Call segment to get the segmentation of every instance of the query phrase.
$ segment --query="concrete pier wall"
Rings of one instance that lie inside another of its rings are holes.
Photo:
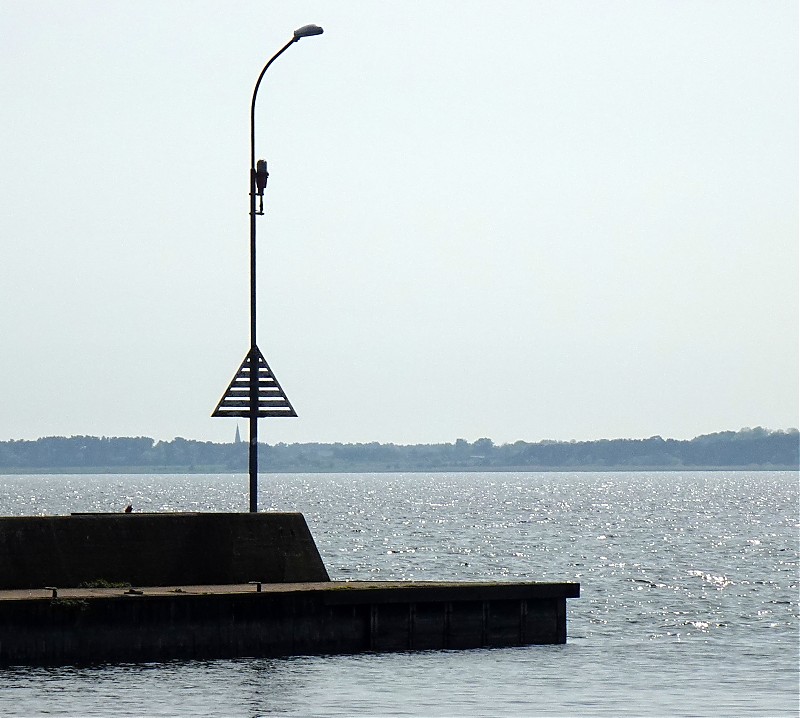
[[[566,639],[566,598],[579,596],[579,584],[512,583],[359,583],[324,582],[312,584],[265,585],[260,593],[255,586],[154,588],[131,594],[120,590],[60,591],[57,599],[44,592],[0,592],[0,665],[34,665],[129,661],[347,653],[564,643]]]
[[[579,584],[519,582],[331,582],[303,516],[299,513],[203,514],[77,514],[61,517],[0,517],[0,665],[52,665],[240,657],[446,649],[564,643],[566,639],[566,599],[579,596]]]
[[[235,584],[249,581],[282,582],[326,581],[329,577],[304,518],[301,513],[199,513],[127,514],[119,513],[40,517],[0,517],[0,589],[37,588],[52,586],[63,588],[101,581],[142,586],[209,584]]]

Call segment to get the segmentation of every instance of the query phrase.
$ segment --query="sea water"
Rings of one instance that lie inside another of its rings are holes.
[[[517,473],[294,474],[261,476],[261,510],[303,511],[332,579],[580,581],[582,598],[567,601],[568,644],[479,650],[124,665],[0,670],[0,715],[9,716],[687,716],[798,716],[798,475],[793,472],[647,472]],[[130,502],[136,511],[245,511],[248,506],[246,475],[52,475],[48,476],[0,476],[0,515],[49,515],[83,511],[121,511]]]

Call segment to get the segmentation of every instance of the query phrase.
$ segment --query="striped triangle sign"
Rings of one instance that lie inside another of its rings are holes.
[[[251,400],[250,391],[251,372],[255,363],[257,374],[257,417],[297,417],[296,413],[258,347],[252,346],[220,401],[211,416],[216,417],[250,417]]]

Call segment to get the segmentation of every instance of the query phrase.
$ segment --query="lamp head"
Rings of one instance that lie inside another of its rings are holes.
[[[294,41],[297,42],[301,38],[310,36],[319,35],[323,33],[323,28],[313,24],[309,24],[297,29],[294,32]]]

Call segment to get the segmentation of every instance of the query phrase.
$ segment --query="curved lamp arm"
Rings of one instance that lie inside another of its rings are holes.
[[[293,38],[276,53],[266,64],[259,75],[254,88],[251,104],[251,170],[255,171],[255,107],[258,90],[261,82],[267,70],[275,60],[293,44],[302,38],[322,34],[324,29],[314,24],[301,27],[294,31]]]

